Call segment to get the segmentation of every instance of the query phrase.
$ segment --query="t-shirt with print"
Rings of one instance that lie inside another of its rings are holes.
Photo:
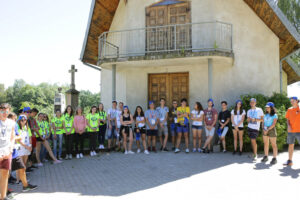
[[[98,112],[100,120],[103,120],[105,121],[107,118],[107,113],[104,111],[99,111],[99,114]],[[101,125],[103,125],[106,124],[101,121],[100,124]]]
[[[92,127],[91,129],[88,125],[87,127],[87,131],[90,132],[96,132],[92,128],[94,128],[98,129],[96,131],[100,131],[99,130],[98,122],[99,118],[100,118],[98,113],[94,113],[96,114],[89,113],[86,118],[91,127]]]
[[[215,116],[219,114],[218,113],[216,109],[212,108],[209,110],[208,108],[204,110],[205,122],[205,123],[207,126],[211,126],[214,122]]]
[[[292,108],[294,107],[289,108],[286,113],[286,119],[290,121],[289,122],[291,130],[290,132],[293,133],[300,133],[300,111],[299,106],[296,108]]]
[[[192,117],[195,118],[200,119],[204,114],[205,113],[201,110],[200,112],[196,110],[193,110],[191,113]],[[203,122],[201,121],[194,121],[193,120],[192,125],[197,126],[202,126],[203,124]]]
[[[136,119],[136,121],[144,121],[145,119],[145,117],[143,116],[137,116]],[[145,127],[145,123],[138,123],[137,128],[140,128]]]
[[[277,114],[274,114],[272,117],[268,112],[264,117],[264,127],[268,127],[267,128],[271,126],[272,126],[273,123],[275,119],[279,119],[278,118]]]
[[[176,123],[174,124],[178,123],[177,114],[177,108],[172,108],[170,113],[169,111],[169,118],[171,123]]]
[[[154,126],[159,119],[159,114],[156,110],[152,110],[150,109],[145,112],[145,116],[148,120],[152,127],[153,126]],[[149,131],[150,128],[147,122],[146,125],[146,126]],[[155,130],[157,130],[157,124],[155,127]]]
[[[189,115],[190,113],[190,108],[188,107],[178,107],[177,109],[177,113],[178,112],[182,114],[187,113]],[[185,117],[178,117],[178,123],[181,123],[179,124],[184,125]],[[188,117],[187,115],[187,119],[189,119],[189,116]]]
[[[59,135],[64,133],[65,132],[63,128],[63,124],[64,118],[62,117],[56,117],[53,119],[53,123],[54,125],[56,130],[56,134],[57,134]]]
[[[120,121],[122,114],[122,110],[117,110],[117,127],[120,128],[121,126],[121,121]]]
[[[16,123],[12,120],[11,119],[7,119],[4,121],[0,120],[0,157],[6,156],[10,154],[12,150],[11,147],[12,147],[11,138],[12,134],[15,134],[11,131],[13,131]]]
[[[226,111],[222,111],[219,113],[218,120],[222,122],[220,123],[224,123],[228,120],[226,119],[230,119],[231,115],[230,111],[228,110],[224,110]],[[228,127],[228,123],[229,124],[228,122],[225,126],[226,127]]]
[[[109,115],[111,120],[111,124],[112,126],[116,126],[115,121],[115,119],[117,119],[118,114],[117,110],[118,111],[117,109],[110,108],[107,113],[107,115]]]
[[[160,108],[162,107],[157,107],[156,110],[159,114],[160,123],[161,122],[162,122],[165,120],[167,113],[168,115],[169,109],[168,107]],[[164,125],[167,125],[167,121],[165,121]]]
[[[237,115],[234,114],[234,110],[231,111],[231,115],[233,115],[234,116],[233,121],[234,119],[234,124],[238,125],[241,121],[244,114],[245,116],[246,114],[245,110],[242,111],[242,114],[240,114],[240,110],[237,110]],[[243,128],[243,123],[242,123],[237,127]]]
[[[69,117],[71,116],[70,115],[66,113],[66,114],[63,115],[63,119],[65,123],[65,127],[68,133],[69,132],[70,132],[71,129],[71,133],[72,134],[76,133],[75,132],[75,128],[73,127],[72,131],[71,128],[72,128],[74,120],[74,116]]]
[[[21,145],[15,141],[14,148],[13,146],[12,159],[18,158],[17,157],[19,156],[18,151],[19,150]],[[15,130],[14,128],[15,132],[15,136],[19,136],[20,135],[19,131],[19,127],[17,123],[15,123]]]
[[[248,118],[261,119],[261,117],[265,116],[264,115],[263,110],[260,108],[256,107],[255,109],[251,109],[247,111],[247,116]],[[255,130],[259,130],[260,128],[260,122],[254,121],[256,122],[251,122],[251,120],[248,124],[248,128],[255,129]]]

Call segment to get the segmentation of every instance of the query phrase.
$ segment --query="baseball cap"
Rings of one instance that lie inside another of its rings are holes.
[[[298,97],[294,96],[289,99],[291,100],[292,99],[298,101]]]
[[[29,107],[24,107],[23,110],[23,112],[30,112],[31,110],[31,108]]]
[[[265,107],[274,107],[275,106],[273,102],[268,102]]]
[[[27,117],[24,115],[20,115],[18,119],[18,121],[22,120],[23,119],[27,120]]]
[[[154,101],[149,101],[149,105],[154,104]]]
[[[250,101],[251,102],[252,101],[256,102],[256,99],[255,98],[251,98]]]

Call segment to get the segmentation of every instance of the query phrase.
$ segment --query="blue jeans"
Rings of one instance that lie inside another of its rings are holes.
[[[60,158],[62,153],[63,136],[63,135],[64,134],[58,134],[60,135],[56,135],[56,139],[55,140],[53,135],[53,153],[56,158],[57,155],[57,140],[59,144],[59,147],[58,158]]]
[[[46,148],[43,146],[45,145],[41,145],[40,155],[40,159],[42,162],[45,158],[46,159],[47,154],[48,152]],[[50,140],[48,138],[47,140],[49,145],[51,146]]]

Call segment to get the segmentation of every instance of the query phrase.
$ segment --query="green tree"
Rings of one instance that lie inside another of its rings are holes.
[[[6,102],[6,99],[7,97],[4,84],[0,84],[0,104]]]

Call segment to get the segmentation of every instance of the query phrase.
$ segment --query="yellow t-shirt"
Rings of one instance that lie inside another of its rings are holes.
[[[183,114],[185,113],[190,114],[190,108],[188,107],[182,108],[184,107],[178,107],[177,110],[177,112],[179,112]],[[178,117],[178,123],[184,124],[184,117]],[[187,118],[189,119],[189,115]]]

